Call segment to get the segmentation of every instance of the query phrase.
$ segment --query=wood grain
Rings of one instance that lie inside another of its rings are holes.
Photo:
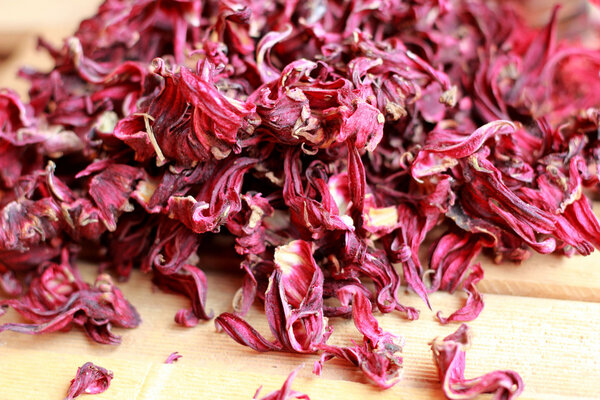
[[[600,253],[596,252],[587,257],[578,256],[571,258],[535,254],[528,260],[520,265],[510,263],[494,264],[488,260],[483,261],[485,273],[485,278],[479,285],[480,290],[487,293],[514,295],[547,298],[600,302]]]
[[[32,388],[41,385],[57,393],[64,391],[77,367],[89,360],[115,371],[114,385],[102,398],[134,398],[127,393],[133,393],[140,398],[168,399],[169,388],[188,393],[194,398],[204,398],[193,395],[195,390],[222,399],[250,398],[260,383],[272,389],[280,385],[291,370],[304,363],[295,387],[315,396],[314,399],[331,398],[324,395],[329,388],[361,398],[442,398],[428,343],[436,336],[445,335],[456,329],[456,325],[441,326],[418,297],[408,294],[404,297],[406,304],[420,308],[423,313],[418,321],[409,322],[397,314],[377,315],[383,327],[406,338],[404,380],[392,389],[382,392],[369,385],[355,368],[343,362],[333,361],[326,364],[322,378],[313,377],[310,371],[317,356],[276,353],[260,354],[233,342],[227,335],[216,333],[212,320],[193,328],[181,328],[172,321],[178,308],[189,306],[183,297],[155,291],[147,277],[136,270],[130,282],[120,285],[124,293],[139,310],[144,323],[136,330],[117,330],[124,338],[120,346],[106,346],[93,343],[80,331],[33,336],[7,332],[0,335],[0,369],[9,385],[0,385],[0,399],[35,399],[40,393]],[[600,304],[595,303],[490,294],[486,296],[486,307],[478,319],[471,324],[474,334],[473,346],[467,353],[467,376],[476,376],[493,369],[516,369],[526,382],[524,398],[547,399],[596,398],[600,378],[600,340],[596,331],[600,323]],[[231,301],[241,276],[211,271],[209,275],[209,305],[216,313],[231,310]],[[332,343],[347,344],[360,336],[350,320],[333,320],[334,332]],[[433,308],[447,312],[461,305],[460,297],[437,292],[431,297]],[[248,320],[260,331],[270,337],[263,311],[257,306],[248,314]],[[163,361],[175,350],[184,356],[173,366],[162,365]],[[84,264],[82,271],[88,280],[93,279],[97,267]],[[2,321],[20,320],[10,311]],[[222,385],[233,380],[236,384]]]

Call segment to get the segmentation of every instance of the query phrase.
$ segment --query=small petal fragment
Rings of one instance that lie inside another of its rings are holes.
[[[174,352],[170,354],[165,361],[165,364],[172,364],[177,361],[179,361],[177,360],[183,356],[178,353],[179,352]]]
[[[97,394],[105,392],[108,388],[112,379],[114,377],[112,372],[105,369],[90,362],[86,362],[83,366],[78,368],[75,378],[72,381],[67,393],[65,400],[70,400],[74,399],[82,394]]]

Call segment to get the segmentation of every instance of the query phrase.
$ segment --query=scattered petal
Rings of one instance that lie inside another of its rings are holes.
[[[79,367],[75,377],[72,381],[67,393],[65,400],[69,400],[74,399],[82,394],[97,394],[105,392],[109,387],[110,383],[114,376],[112,372],[105,369],[90,362],[86,362],[83,366]]]

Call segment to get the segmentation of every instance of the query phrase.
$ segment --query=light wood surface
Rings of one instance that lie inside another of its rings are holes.
[[[418,321],[410,322],[395,314],[377,315],[384,329],[406,337],[404,381],[389,390],[381,392],[366,382],[357,370],[344,362],[333,361],[326,364],[322,378],[313,376],[310,371],[317,356],[280,353],[257,353],[233,342],[227,335],[217,333],[211,321],[192,328],[183,328],[174,324],[173,317],[178,309],[187,305],[186,299],[177,295],[163,293],[153,288],[148,277],[136,271],[129,282],[120,286],[128,299],[138,308],[143,320],[142,326],[134,330],[117,330],[123,337],[123,343],[117,347],[94,344],[79,330],[33,337],[7,331],[0,336],[0,367],[3,383],[0,387],[0,399],[38,399],[40,391],[50,399],[60,399],[79,365],[89,360],[114,371],[115,377],[109,390],[97,399],[170,399],[173,393],[185,393],[188,398],[218,398],[228,399],[251,398],[257,387],[263,384],[269,391],[280,385],[290,371],[300,364],[305,363],[294,386],[317,399],[341,398],[356,399],[372,398],[377,399],[443,399],[428,344],[434,336],[450,334],[457,325],[441,326],[415,295],[405,295],[406,304],[421,308],[422,314]],[[600,303],[504,295],[486,294],[486,308],[477,320],[471,323],[474,334],[473,344],[467,355],[467,376],[476,376],[492,369],[516,369],[527,384],[523,399],[598,399],[600,376],[600,341],[597,330],[600,325]],[[209,306],[217,312],[230,310],[233,295],[241,280],[239,275],[210,271],[209,276]],[[333,320],[334,332],[332,343],[342,345],[360,337],[350,320]],[[447,312],[461,305],[462,297],[437,292],[431,298],[433,308]],[[263,311],[257,304],[247,318],[258,330],[269,336]],[[162,364],[167,356],[177,350],[183,357],[173,365]],[[83,265],[82,270],[87,279],[92,280],[96,271],[96,266]],[[2,320],[15,321],[20,319],[10,311]]]
[[[264,385],[263,395],[279,387],[292,369],[305,363],[292,388],[307,393],[314,399],[443,399],[428,343],[436,336],[445,335],[456,329],[457,325],[441,326],[417,296],[406,294],[406,304],[417,307],[422,311],[420,319],[411,323],[397,314],[376,315],[384,328],[406,338],[404,380],[390,390],[382,391],[367,383],[356,369],[340,361],[332,361],[325,366],[322,378],[311,374],[312,365],[318,356],[277,353],[259,354],[237,344],[224,334],[216,333],[213,322],[204,323],[194,328],[183,328],[174,324],[173,317],[178,309],[188,305],[186,299],[177,295],[163,293],[152,287],[149,277],[136,271],[129,282],[119,285],[129,300],[138,308],[143,320],[142,326],[133,330],[117,330],[124,337],[121,346],[98,345],[92,342],[79,330],[38,336],[31,336],[8,332],[0,334],[0,400],[62,399],[78,367],[89,360],[113,371],[115,377],[108,391],[89,399],[251,399],[259,385]],[[600,255],[597,251],[592,256],[567,258],[535,255],[521,265],[509,264],[495,265],[482,256],[486,277],[478,286],[485,294],[486,306],[479,318],[471,324],[474,335],[473,345],[467,354],[466,377],[474,377],[494,369],[514,369],[522,375],[526,385],[522,399],[599,399],[600,394]],[[34,52],[35,41],[28,31],[45,32],[55,41],[73,29],[83,14],[75,13],[45,22],[32,16],[28,26],[9,22],[7,0],[0,0],[0,43],[4,30],[20,38],[11,58],[0,66],[0,87],[14,87],[23,95],[27,86],[13,78],[19,64],[48,65],[48,59]],[[231,310],[231,300],[241,281],[240,275],[210,270],[208,306],[217,313]],[[331,320],[334,327],[333,344],[346,344],[360,336],[350,320]],[[438,293],[431,297],[434,310],[449,312],[459,307],[464,296]],[[256,304],[247,319],[268,338],[268,327],[261,307]],[[94,281],[96,266],[85,264],[80,266],[87,281]],[[164,365],[164,360],[176,350],[184,357],[172,365]],[[21,321],[14,312],[9,311],[0,322]],[[52,0],[62,4],[90,4],[98,1]],[[32,7],[40,1],[20,0]],[[14,13],[22,12],[22,8],[10,4]]]

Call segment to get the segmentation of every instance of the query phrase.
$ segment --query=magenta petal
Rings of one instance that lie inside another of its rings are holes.
[[[179,361],[177,360],[183,356],[178,353],[179,352],[174,352],[170,354],[165,361],[165,364],[172,364],[177,361]]]
[[[292,371],[287,378],[284,383],[281,389],[272,392],[265,396],[258,399],[258,396],[262,387],[262,386],[258,388],[254,396],[253,395],[253,400],[290,400],[294,399],[301,400],[310,400],[309,396],[293,390],[291,388],[292,383],[302,365]]]
[[[72,381],[67,393],[65,400],[71,400],[82,394],[97,394],[105,392],[108,388],[113,377],[113,373],[88,361],[83,366],[78,368],[76,376]]]
[[[352,314],[356,327],[363,335],[363,344],[350,347],[341,347],[324,344],[319,346],[324,352],[314,366],[313,373],[320,375],[324,363],[334,357],[342,358],[360,368],[369,379],[381,388],[388,388],[399,382],[402,376],[403,360],[401,356],[403,344],[403,339],[382,330],[372,313],[372,306],[362,289],[357,286],[349,285],[338,290],[338,296],[342,305],[348,306],[352,301]]]
[[[477,378],[469,379],[464,379],[465,359],[465,352],[470,344],[470,338],[469,327],[463,323],[456,332],[444,338],[436,338],[431,344],[434,360],[437,366],[444,393],[448,399],[460,400],[473,399],[483,393],[494,393],[494,400],[510,400],[515,399],[522,393],[524,385],[522,379],[515,371],[495,371]]]
[[[477,129],[470,135],[464,136],[447,137],[445,142],[434,143],[430,143],[423,149],[426,151],[437,153],[457,159],[467,157],[475,152],[490,138],[501,135],[508,135],[515,132],[516,127],[512,122],[508,121],[498,120],[489,123]]]
[[[479,263],[471,266],[471,272],[464,281],[463,287],[466,292],[468,297],[464,306],[450,315],[449,317],[444,318],[439,311],[436,315],[442,324],[446,324],[450,322],[462,321],[463,322],[471,321],[477,318],[483,309],[484,305],[482,296],[475,286],[476,283],[483,279],[484,273]]]
[[[102,220],[110,232],[116,230],[117,219],[122,212],[128,212],[133,210],[133,206],[129,201],[129,197],[134,190],[137,180],[141,179],[144,175],[143,170],[125,165],[116,164],[109,166],[90,180],[90,195],[95,201],[102,216]]]
[[[319,344],[325,341],[329,335],[326,320],[323,315],[323,273],[315,261],[312,254],[313,250],[311,243],[300,240],[296,240],[275,249],[274,262],[276,268],[269,281],[269,287],[265,294],[265,311],[272,332],[287,351],[306,353],[316,352]]]
[[[166,274],[160,268],[156,268],[154,272],[153,282],[160,288],[169,290],[186,295],[192,302],[192,308],[180,310],[177,314],[175,319],[177,323],[189,327],[197,325],[199,319],[206,320],[210,320],[213,316],[213,312],[206,309],[207,287],[206,276],[199,268],[185,264],[177,272]]]
[[[215,324],[231,336],[236,342],[249,347],[259,352],[263,352],[283,349],[280,345],[268,341],[246,322],[240,318],[230,313],[224,313],[215,318]]]
[[[94,287],[90,287],[80,279],[78,273],[64,259],[62,265],[51,264],[46,267],[42,275],[34,279],[31,283],[28,291],[18,299],[2,300],[0,306],[9,306],[33,323],[8,323],[0,326],[0,332],[8,330],[22,333],[35,334],[58,331],[76,325],[81,326],[89,337],[98,343],[115,344],[120,343],[121,338],[111,332],[111,326],[117,326],[127,328],[137,327],[141,321],[140,317],[135,309],[124,297],[120,290],[113,285],[111,278],[107,275],[101,274],[96,280]]]

